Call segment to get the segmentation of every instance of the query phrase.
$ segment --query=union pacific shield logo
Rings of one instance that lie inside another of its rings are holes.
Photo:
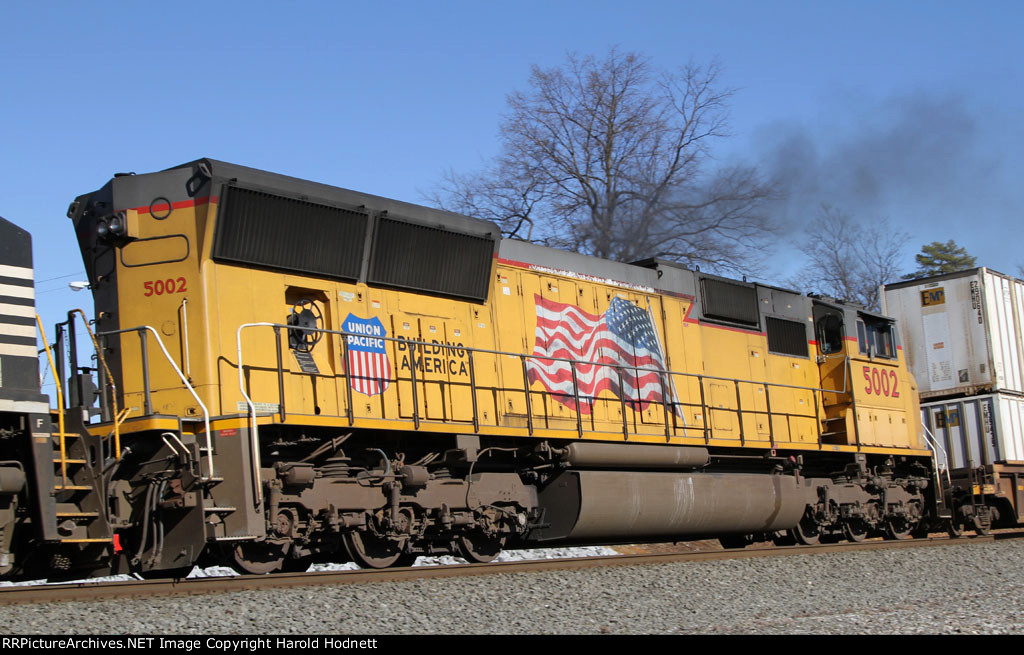
[[[366,319],[349,314],[343,325],[343,330],[346,334],[350,383],[352,390],[371,396],[383,393],[389,386],[392,373],[391,363],[386,350],[386,343],[387,332],[378,317]]]

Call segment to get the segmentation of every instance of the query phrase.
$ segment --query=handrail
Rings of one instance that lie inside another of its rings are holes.
[[[187,297],[182,299],[182,303],[179,307],[181,319],[183,342],[183,360],[182,365],[186,376],[191,380],[190,354],[188,328],[187,301]]]
[[[236,333],[238,375],[240,390],[249,410],[249,424],[250,446],[252,453],[252,474],[253,492],[256,508],[262,503],[262,486],[260,482],[261,456],[260,456],[255,404],[245,389],[244,380],[244,369],[242,359],[241,333],[244,328],[268,326],[276,328],[292,326],[283,326],[272,323],[263,322],[244,324],[240,325]],[[275,329],[275,335],[279,344],[280,342],[279,333]]]
[[[821,391],[825,391],[829,393],[834,393],[842,395],[850,394],[847,388],[848,384],[852,384],[851,356],[845,354],[844,359],[843,389],[841,391],[837,390],[829,390],[821,389]],[[829,359],[826,354],[825,359]]]
[[[928,427],[922,422],[923,435],[927,446],[936,454],[935,461],[936,472],[945,472],[947,484],[951,484],[951,477],[949,472],[948,459],[948,455],[946,451],[930,431]],[[939,453],[941,453],[941,457],[938,457]]]
[[[52,354],[40,317],[37,313],[35,316],[50,366],[52,372],[54,376],[58,400],[59,448],[60,452],[61,464],[62,487],[67,487],[67,463],[65,439],[66,439],[65,426],[63,393],[61,381],[61,376],[57,373]]]
[[[143,359],[145,382],[148,396],[148,352],[145,348],[145,336],[147,330],[153,334],[165,357],[183,384],[203,411],[208,469],[209,474],[207,479],[213,479],[215,476],[209,412],[197,393],[171,357],[156,330],[152,326],[146,325],[99,333],[99,336],[109,336],[131,332],[139,333],[144,354]]]
[[[534,434],[535,427],[530,395],[538,392],[529,390],[528,360],[538,360],[546,362],[564,362],[569,364],[573,380],[572,396],[577,406],[577,432],[582,436],[583,430],[579,410],[581,399],[575,368],[581,364],[618,370],[620,378],[624,369],[654,371],[665,377],[675,392],[673,375],[696,379],[700,388],[703,431],[706,442],[712,438],[709,430],[710,412],[717,409],[707,404],[704,380],[732,382],[736,386],[738,397],[740,383],[761,386],[765,395],[765,409],[744,409],[739,401],[737,407],[722,410],[737,413],[743,441],[743,415],[768,415],[769,441],[774,449],[776,442],[772,417],[779,417],[816,420],[819,446],[821,444],[821,428],[818,401],[820,392],[851,396],[851,359],[845,356],[843,364],[844,382],[843,390],[762,381],[744,380],[694,373],[669,371],[648,366],[633,366],[467,347],[459,348],[467,353],[471,369],[469,386],[473,397],[473,422],[476,427],[479,419],[476,407],[477,383],[473,375],[473,355],[483,354],[518,359],[522,365],[527,427],[530,434]],[[256,405],[247,389],[242,341],[242,332],[249,328],[267,327],[274,329],[275,343],[278,348],[276,364],[278,378],[279,410],[283,416],[284,397],[283,364],[280,352],[281,330],[323,333],[343,337],[341,352],[346,379],[350,378],[347,357],[347,337],[363,335],[346,331],[311,328],[268,322],[255,322],[240,325],[236,332],[236,343],[239,390],[246,403],[250,437],[253,495],[257,507],[262,503],[263,495],[260,480],[261,459]],[[772,412],[769,395],[773,387],[810,392],[815,406],[813,413]],[[413,415],[416,429],[420,428],[418,408],[416,402],[416,354],[423,348],[434,348],[440,344],[420,340],[383,336],[374,338],[386,342],[401,343],[412,355],[409,372],[414,402]],[[677,408],[697,406],[694,402],[683,402],[673,393],[673,415],[678,415]],[[625,415],[623,410],[623,437],[628,440],[630,435]],[[352,403],[350,399],[346,410],[351,423],[354,418]],[[684,436],[689,428],[682,413]],[[666,415],[666,438],[671,438]],[[623,406],[628,402],[623,395],[618,399]],[[669,403],[662,401],[667,413]],[[630,399],[629,403],[632,407],[637,401]],[[662,389],[667,386],[663,378]],[[859,435],[856,446],[860,447]],[[324,377],[339,377],[333,374]]]
[[[705,436],[709,438],[707,430],[707,404],[704,398],[704,380],[714,380],[757,385],[764,387],[766,396],[772,387],[794,389],[815,393],[851,394],[846,388],[848,379],[849,357],[845,363],[844,390],[839,390],[771,382],[761,382],[693,373],[670,371],[649,366],[633,366],[564,358],[541,356],[497,350],[463,347],[462,349],[469,353],[503,356],[520,359],[523,369],[527,427],[530,434],[534,432],[532,405],[529,398],[533,392],[529,389],[527,360],[538,360],[546,362],[566,362],[574,373],[577,365],[586,365],[613,368],[621,374],[623,370],[635,370],[654,371],[667,376],[669,384],[675,392],[674,375],[697,379],[700,386],[702,398],[701,404]],[[249,410],[250,432],[258,463],[258,430],[255,404],[245,389],[241,334],[243,329],[254,327],[269,327],[277,331],[281,329],[323,333],[345,337],[362,335],[346,331],[311,328],[267,322],[246,323],[239,327],[236,336],[239,376],[239,388]],[[423,347],[437,347],[435,343],[411,339],[392,337],[373,337],[382,341],[400,343],[411,349]],[[766,411],[753,409],[749,410],[730,409],[726,411],[744,411],[748,413],[773,415],[769,407]],[[579,398],[577,382],[573,374],[573,397]],[[410,369],[414,393],[416,380],[414,363]],[[672,401],[671,405],[675,408],[694,404]],[[623,421],[623,433],[627,440],[629,435],[624,414]],[[801,415],[782,414],[806,418],[815,418],[816,414]],[[419,419],[418,412],[414,407],[414,417],[418,429]],[[624,406],[627,402],[625,398],[619,398]],[[475,381],[471,381],[471,389],[476,387]],[[684,430],[688,429],[684,415]],[[474,422],[478,418],[474,412]],[[343,350],[347,342],[343,341]],[[347,360],[344,364],[347,372]],[[636,402],[630,399],[629,404]],[[773,436],[769,440],[775,442]],[[283,396],[279,400],[283,403]]]
[[[626,370],[638,370],[659,372],[672,376],[681,376],[695,378],[700,377],[706,380],[716,380],[732,382],[737,378],[720,377],[697,373],[690,373],[657,368],[649,366],[623,365],[602,362],[518,353],[469,347],[463,345],[460,349],[476,353],[489,354],[545,361],[598,366]],[[342,336],[366,336],[355,333],[343,331],[303,327],[265,322],[243,324],[241,327],[272,327],[298,331],[317,332]],[[847,395],[851,392],[845,389],[839,390],[771,382],[766,382],[751,380],[739,380],[748,383],[776,387]],[[440,345],[435,343],[395,337],[375,337],[374,339],[418,346],[434,347]]]
[[[95,334],[89,325],[88,319],[83,310],[77,308],[70,311],[69,315],[76,313],[80,314],[84,324],[90,336],[97,354],[97,358],[106,373],[106,380],[112,390],[111,401],[113,405],[114,429],[114,436],[115,442],[114,455],[115,459],[121,459],[120,436],[119,428],[123,420],[117,420],[120,413],[117,403],[117,389],[116,382],[108,366]]]

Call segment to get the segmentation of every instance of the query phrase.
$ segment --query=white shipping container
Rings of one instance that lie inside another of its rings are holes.
[[[948,464],[951,469],[986,466],[996,463],[1024,463],[1024,398],[1003,394],[989,394],[985,395],[921,403],[922,421],[945,450]]]
[[[982,267],[956,273],[886,285],[883,294],[883,312],[897,319],[907,364],[917,380],[922,399],[989,392],[1009,392],[1024,394],[1024,281]]]

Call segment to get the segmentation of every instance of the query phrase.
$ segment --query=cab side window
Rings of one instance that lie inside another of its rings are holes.
[[[820,317],[817,326],[817,335],[820,349],[823,354],[829,354],[843,351],[843,324],[840,314],[829,313]]]
[[[892,359],[896,357],[893,323],[887,320],[870,317],[861,317],[857,322],[859,352],[864,355]]]

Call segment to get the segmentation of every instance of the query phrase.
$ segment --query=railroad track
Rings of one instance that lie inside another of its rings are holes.
[[[1024,538],[1024,531],[1006,531],[985,536],[973,536],[954,539],[945,536],[901,541],[871,540],[865,542],[690,552],[632,554],[571,558],[494,562],[487,564],[462,564],[263,575],[248,575],[160,580],[139,580],[108,582],[79,582],[0,587],[0,606],[4,605],[176,595],[191,595],[274,588],[392,582],[405,580],[551,571],[560,571],[609,566],[634,566],[681,562],[698,562],[747,558],[801,556],[830,553],[900,548],[940,547],[970,543],[988,543],[1005,539]]]

